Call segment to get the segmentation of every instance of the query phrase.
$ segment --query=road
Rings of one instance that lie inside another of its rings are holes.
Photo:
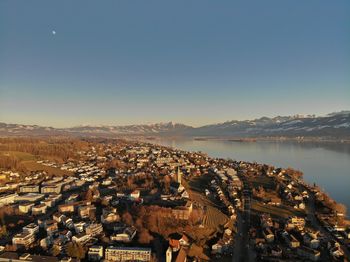
[[[240,178],[243,182],[243,196],[242,194],[243,202],[243,210],[237,212],[237,233],[235,237],[234,248],[234,253],[232,259],[233,262],[248,261],[255,261],[255,253],[252,247],[249,242],[250,216],[250,209],[251,191],[250,187],[248,183],[241,173]]]
[[[238,212],[237,215],[237,234],[235,235],[234,244],[234,250],[233,254],[232,261],[235,262],[243,261],[243,252],[244,248],[243,231],[244,231],[243,226],[243,221],[241,212]]]

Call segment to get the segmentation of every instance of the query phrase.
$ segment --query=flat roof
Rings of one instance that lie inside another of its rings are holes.
[[[116,247],[110,246],[112,247],[108,247],[105,249],[121,250],[128,250],[133,251],[131,250],[147,251],[151,252],[151,248],[135,247]]]

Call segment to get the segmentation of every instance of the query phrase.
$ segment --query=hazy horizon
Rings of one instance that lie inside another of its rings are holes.
[[[183,122],[178,122],[170,120],[169,121],[157,122],[143,122],[137,123],[121,124],[117,122],[115,122],[111,124],[100,124],[86,123],[78,124],[67,126],[62,126],[42,125],[34,123],[24,123],[6,122],[2,122],[8,124],[30,125],[35,125],[44,127],[63,128],[69,128],[83,126],[118,126],[139,125],[143,125],[162,124],[166,124],[170,123],[177,124],[182,124],[193,127],[201,127],[207,125],[225,123],[223,122],[238,121],[250,121],[259,119],[265,117],[273,118],[278,117],[291,117],[295,116],[296,117],[301,116],[308,117],[312,116],[317,117],[325,117],[328,115],[333,113],[350,112],[350,110],[348,110],[344,109],[344,110],[333,112],[329,112],[326,114],[319,115],[313,114],[308,114],[286,115],[264,116],[260,116],[248,119],[228,119],[224,121],[220,122],[213,122],[201,125],[193,125]]]
[[[199,126],[233,120],[242,120],[281,115],[311,114],[322,115],[350,108],[350,1],[309,1],[305,2],[285,1],[224,2],[198,1],[178,1],[174,2],[152,1],[143,2],[123,1],[73,1],[46,2],[40,1],[0,1],[0,122],[59,127],[68,127],[87,124],[92,125],[121,125],[155,123],[172,121],[193,126]]]

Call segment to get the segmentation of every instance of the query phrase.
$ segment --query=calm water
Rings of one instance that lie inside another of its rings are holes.
[[[300,170],[304,173],[304,179],[308,182],[317,184],[334,199],[339,202],[344,203],[347,207],[349,216],[350,208],[350,144],[318,143],[277,142],[243,142],[217,141],[175,140],[163,140],[157,140],[152,142],[188,151],[202,151],[213,157],[230,158],[237,160],[250,161],[254,161],[261,163],[271,164],[277,167],[290,167]]]

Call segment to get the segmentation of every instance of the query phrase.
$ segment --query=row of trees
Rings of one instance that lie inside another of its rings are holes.
[[[323,199],[324,199],[322,203],[327,207],[332,210],[338,213],[340,213],[344,215],[344,216],[346,215],[347,209],[345,205],[344,204],[338,203],[329,196],[328,194],[324,193],[323,194]]]
[[[20,164],[20,160],[15,156],[11,155],[7,155],[3,154],[0,153],[0,167],[9,170],[18,170],[21,168]]]

